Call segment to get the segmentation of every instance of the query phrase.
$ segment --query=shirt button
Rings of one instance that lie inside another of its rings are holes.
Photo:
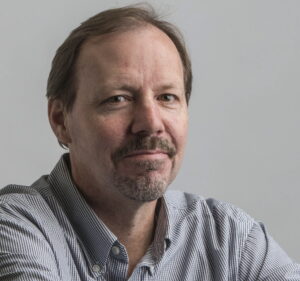
[[[92,268],[93,272],[98,273],[101,271],[101,267],[99,265],[95,264],[92,266]]]
[[[116,256],[120,254],[120,250],[119,247],[115,246],[113,246],[111,250],[114,256],[115,255]]]

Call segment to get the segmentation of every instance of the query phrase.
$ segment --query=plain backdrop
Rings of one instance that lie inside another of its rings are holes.
[[[165,0],[161,1],[149,1],[168,20],[178,25],[185,37],[192,59],[194,75],[193,91],[190,106],[190,130],[186,156],[180,174],[171,187],[233,203],[266,224],[268,230],[289,254],[293,258],[300,262],[300,203],[300,135],[299,131],[300,117],[300,84],[299,77],[300,55],[300,0],[250,0],[240,1]],[[0,151],[1,187],[11,183],[30,184],[43,174],[48,174],[64,151],[58,145],[47,121],[46,83],[52,59],[57,48],[73,28],[89,17],[105,9],[136,2],[131,1],[93,0],[53,0],[49,1],[31,0],[22,1],[10,0],[0,0],[0,96],[0,126],[1,130]]]

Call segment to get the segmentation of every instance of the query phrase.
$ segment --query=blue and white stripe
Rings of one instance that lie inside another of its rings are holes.
[[[73,184],[68,170],[66,153],[60,160],[50,175],[42,177],[30,187],[10,185],[0,191],[0,281],[55,281],[74,281],[101,280],[126,281],[128,258],[125,248],[96,215]],[[255,221],[241,210],[230,205],[213,199],[204,199],[198,196],[179,192],[169,191],[162,199],[153,243],[130,277],[130,281],[145,280],[168,281],[229,281],[250,281],[254,280],[275,281],[287,280],[300,281],[300,265],[291,260],[266,231],[263,225]]]

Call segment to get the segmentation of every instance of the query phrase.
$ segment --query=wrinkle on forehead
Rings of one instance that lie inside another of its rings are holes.
[[[135,40],[134,47],[137,48],[144,49],[149,56],[153,56],[153,51],[158,44],[169,52],[162,52],[164,53],[168,53],[179,59],[178,61],[181,68],[182,68],[182,64],[180,56],[176,47],[172,40],[162,31],[156,27],[149,24],[145,26],[140,26],[125,32],[123,31],[106,34],[90,38],[82,45],[81,50],[78,61],[78,66],[84,65],[95,60],[95,57],[102,58],[100,57],[106,58],[112,60],[120,60],[121,58],[115,55],[121,55],[127,52],[129,48],[132,48],[132,42],[130,42],[130,37],[132,34],[136,34],[140,40]],[[151,39],[150,43],[144,44],[144,40],[146,37]],[[116,49],[120,49],[118,53],[115,52]],[[101,50],[102,56],[98,56]],[[163,54],[161,54],[161,59],[163,59]],[[134,55],[136,56],[139,54],[135,53]],[[144,59],[141,56],[140,59]],[[172,53],[169,51],[173,51]]]
[[[164,84],[164,88],[168,84],[180,85],[184,89],[183,76],[183,68],[181,59],[176,47],[170,38],[163,32],[157,28],[149,25],[124,32],[118,32],[94,37],[85,42],[80,53],[77,65],[77,75],[79,82],[83,76],[86,79],[96,79],[102,83],[112,84],[114,81],[125,82],[133,84],[138,81],[141,84]]]

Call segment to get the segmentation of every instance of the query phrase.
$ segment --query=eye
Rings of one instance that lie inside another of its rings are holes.
[[[133,102],[133,97],[129,95],[125,94],[121,94],[119,95],[115,95],[111,96],[104,100],[100,103],[101,108],[105,109],[106,110],[113,110],[120,109],[126,107],[131,104],[132,100]]]
[[[165,93],[167,94],[162,94],[157,98],[161,101],[171,103],[176,101],[177,100],[178,100],[177,96],[173,94]]]
[[[113,96],[109,98],[104,102],[108,103],[112,103],[113,104],[125,102],[129,100],[129,97],[128,97],[121,95],[115,95],[117,96]]]

